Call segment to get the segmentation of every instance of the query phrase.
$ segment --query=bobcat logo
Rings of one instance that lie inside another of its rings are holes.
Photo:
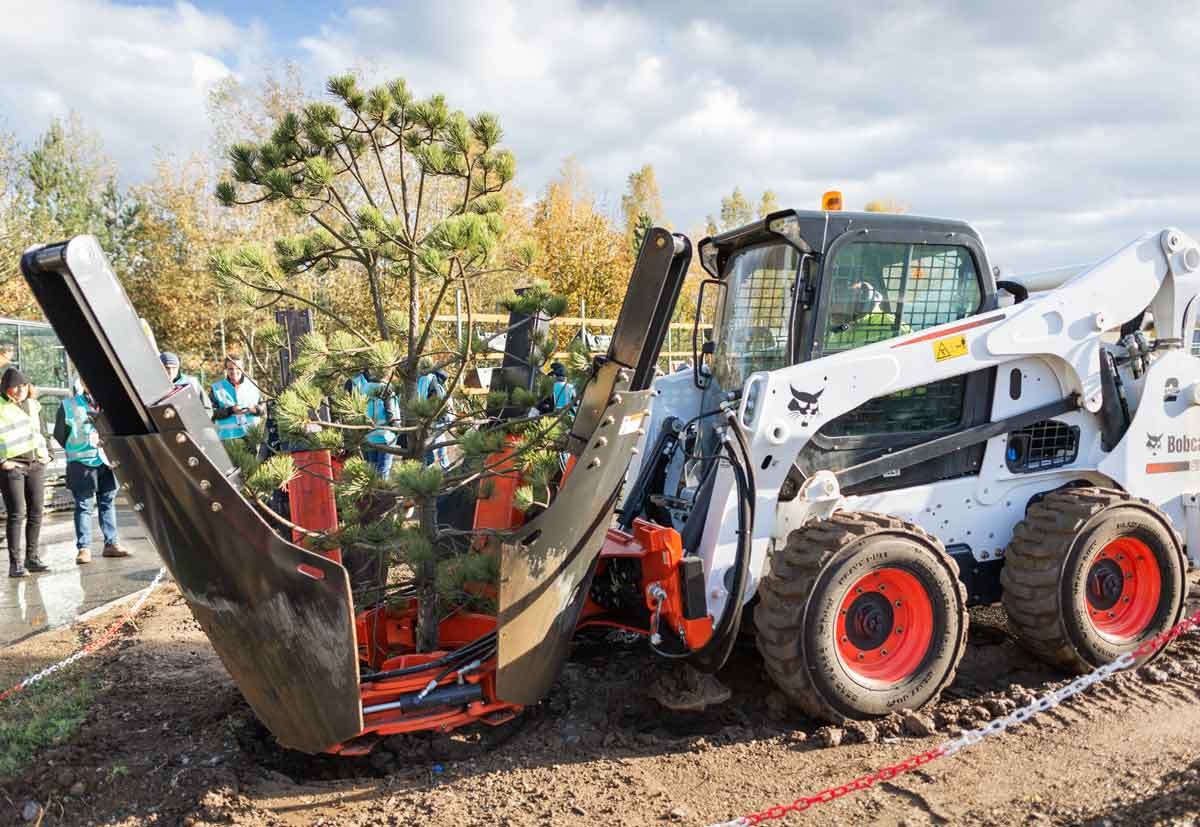
[[[794,398],[788,403],[788,410],[795,416],[800,418],[802,427],[807,427],[809,421],[819,415],[819,398],[824,393],[824,388],[814,393],[799,391],[793,387],[789,387]]]
[[[1147,434],[1146,448],[1152,450],[1156,450],[1161,447],[1162,433],[1156,435],[1148,433]]]

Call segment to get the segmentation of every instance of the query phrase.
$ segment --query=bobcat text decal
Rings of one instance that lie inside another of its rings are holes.
[[[1200,436],[1192,436],[1184,433],[1178,434],[1166,434],[1164,447],[1164,434],[1147,434],[1146,448],[1155,451],[1165,449],[1166,454],[1185,454],[1200,452]],[[1188,471],[1200,471],[1200,459],[1191,459],[1168,462],[1158,462],[1146,463],[1146,474],[1169,473]]]

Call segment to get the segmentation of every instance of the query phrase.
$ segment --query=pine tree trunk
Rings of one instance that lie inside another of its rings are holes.
[[[391,338],[386,319],[386,315],[378,282],[378,275],[374,266],[369,266],[367,270],[369,286],[373,307],[380,336],[384,341]]]
[[[419,608],[416,630],[416,643],[418,652],[427,652],[434,651],[438,644],[439,608],[436,587],[437,560],[435,556],[420,564],[420,569],[417,573]],[[432,545],[436,536],[437,504],[436,497],[419,503],[419,519],[422,532]]]

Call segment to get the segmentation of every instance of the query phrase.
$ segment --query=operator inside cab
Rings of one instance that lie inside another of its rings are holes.
[[[249,429],[257,425],[266,413],[266,406],[262,403],[260,390],[252,380],[245,375],[243,362],[238,356],[227,355],[225,359],[225,378],[212,385],[210,393],[212,400],[214,417],[220,439],[227,440],[245,437]]]
[[[897,315],[884,307],[884,295],[867,281],[858,280],[845,284],[833,284],[829,316],[830,330],[825,342],[827,350],[836,351],[849,349],[884,340],[909,332],[906,325],[897,325]]]

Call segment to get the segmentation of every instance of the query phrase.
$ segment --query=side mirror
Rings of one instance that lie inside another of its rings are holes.
[[[704,389],[708,383],[708,378],[702,372],[703,356],[715,354],[715,343],[712,337],[713,327],[704,327],[704,333],[706,340],[701,348],[699,342],[701,317],[704,306],[705,292],[710,285],[720,291],[718,298],[718,307],[725,294],[726,286],[721,280],[709,278],[702,281],[697,299],[697,311],[693,322],[692,343],[694,385],[700,389]]]

